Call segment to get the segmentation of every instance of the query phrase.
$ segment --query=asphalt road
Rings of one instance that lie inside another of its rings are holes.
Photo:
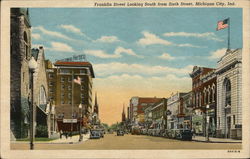
[[[208,143],[193,141],[182,141],[169,139],[161,137],[157,137],[140,135],[134,135],[126,134],[123,136],[116,136],[116,134],[106,134],[104,138],[98,139],[90,139],[86,141],[80,143],[70,144],[63,144],[35,143],[35,149],[46,150],[58,150],[62,149],[77,150],[128,150],[135,149],[133,150],[148,149],[153,150],[160,149],[197,149],[227,149],[225,150],[232,149],[241,149],[242,144],[238,143]],[[11,143],[11,149],[18,149],[20,150],[29,149],[29,143]]]

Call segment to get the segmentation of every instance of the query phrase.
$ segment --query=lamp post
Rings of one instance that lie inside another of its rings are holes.
[[[206,142],[209,142],[209,117],[208,113],[209,105],[206,105],[206,121],[207,119],[206,124],[207,122],[206,131]]]
[[[31,74],[30,73],[31,77],[31,95],[30,110],[30,149],[33,150],[34,148],[33,140],[34,136],[34,130],[33,132],[34,128],[33,123],[34,119],[33,106],[33,88],[34,90],[33,85],[33,75],[37,67],[37,63],[34,58],[33,56],[32,56],[28,63],[29,70]]]
[[[82,135],[81,131],[82,125],[81,126],[82,122],[81,124],[82,118],[82,104],[80,104],[79,107],[80,116],[79,127],[79,141],[82,141]]]

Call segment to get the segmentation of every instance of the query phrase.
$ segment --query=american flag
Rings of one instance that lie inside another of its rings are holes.
[[[78,75],[77,78],[73,80],[74,82],[75,83],[81,85],[81,79]]]
[[[217,31],[223,29],[227,28],[229,25],[229,18],[226,19],[221,21],[218,21],[217,26],[217,30],[216,28]]]

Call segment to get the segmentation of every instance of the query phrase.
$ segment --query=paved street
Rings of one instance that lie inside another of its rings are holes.
[[[45,150],[50,149],[50,150],[61,149],[87,150],[109,150],[114,149],[119,150],[119,149],[123,150],[136,149],[241,149],[241,143],[209,143],[194,141],[183,141],[175,140],[159,137],[148,136],[140,135],[134,135],[126,134],[123,136],[116,136],[116,134],[106,134],[104,138],[98,139],[91,139],[78,143],[71,144],[53,143],[35,143],[35,149],[41,149]],[[29,145],[26,141],[26,143],[11,143],[11,149],[29,149]]]

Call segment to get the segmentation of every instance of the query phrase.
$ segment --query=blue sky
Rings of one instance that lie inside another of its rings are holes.
[[[134,95],[145,96],[166,96],[172,91],[188,91],[191,87],[191,83],[189,75],[194,65],[209,67],[216,67],[216,63],[220,57],[224,54],[227,46],[227,36],[228,28],[216,32],[216,26],[218,21],[230,17],[231,43],[231,48],[242,48],[242,9],[238,8],[30,8],[30,15],[32,27],[32,43],[34,48],[42,44],[45,48],[45,54],[46,58],[52,60],[70,57],[73,55],[86,54],[88,60],[93,64],[96,77],[95,81],[96,91],[105,92],[105,89],[121,91],[131,88],[130,94],[120,100],[126,103],[129,97]],[[107,85],[107,81],[112,81],[112,85]],[[121,86],[114,88],[114,84]],[[159,93],[159,89],[166,91]],[[103,95],[99,98],[108,98]],[[152,93],[144,93],[149,90]],[[135,92],[131,89],[136,87]]]

